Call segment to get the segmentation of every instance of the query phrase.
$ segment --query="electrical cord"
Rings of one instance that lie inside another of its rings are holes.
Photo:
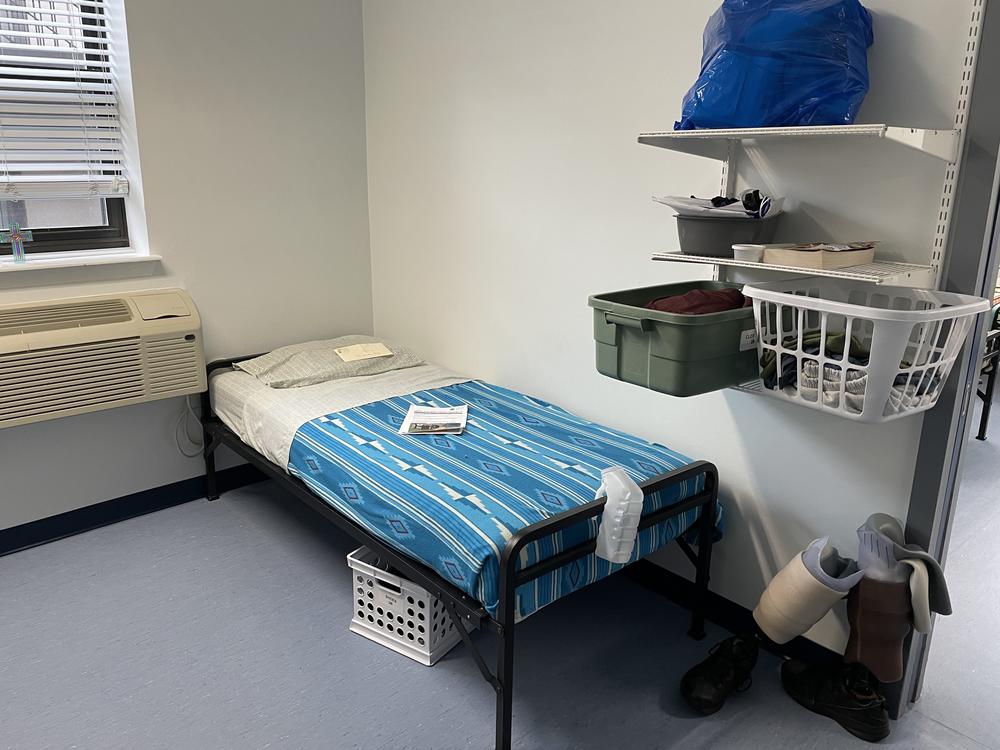
[[[174,433],[175,442],[179,452],[187,458],[196,458],[201,456],[204,442],[200,433],[200,419],[190,403],[190,396],[184,396],[184,408],[175,424]],[[192,417],[199,429],[198,437],[192,437],[190,430],[190,421]],[[184,441],[196,448],[193,452],[187,451],[182,443],[181,434],[183,430]]]

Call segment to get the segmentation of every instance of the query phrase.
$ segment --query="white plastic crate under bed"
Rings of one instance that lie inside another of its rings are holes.
[[[978,315],[989,309],[989,302],[981,298],[945,292],[896,287],[876,287],[830,278],[802,278],[785,281],[747,285],[743,293],[753,301],[763,382],[765,355],[776,357],[777,381],[761,383],[763,393],[861,423],[883,423],[927,410],[934,406]],[[845,335],[844,353],[836,352],[835,334]],[[818,351],[806,350],[810,334]],[[781,386],[783,372],[787,383]]]
[[[346,558],[353,574],[354,598],[354,611],[350,630],[427,666],[432,666],[461,640],[461,635],[441,602],[415,583],[382,569],[378,564],[378,555],[362,546]]]

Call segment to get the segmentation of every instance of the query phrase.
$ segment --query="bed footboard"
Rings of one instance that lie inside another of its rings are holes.
[[[514,656],[513,632],[516,612],[516,591],[518,587],[582,557],[591,555],[596,550],[596,539],[590,539],[525,568],[518,569],[519,554],[527,545],[602,514],[607,498],[600,498],[590,503],[577,507],[521,530],[510,539],[502,553],[500,563],[500,598],[497,616],[499,644],[495,680],[491,681],[497,694],[496,737],[496,750],[511,750]],[[641,485],[644,495],[649,495],[666,487],[704,476],[706,485],[698,494],[677,503],[644,515],[639,524],[640,531],[696,508],[701,509],[697,523],[698,542],[696,554],[678,537],[678,542],[695,565],[696,573],[697,600],[693,608],[689,636],[699,640],[705,637],[704,629],[713,540],[717,512],[718,492],[718,475],[716,467],[709,462],[699,461],[649,480]]]

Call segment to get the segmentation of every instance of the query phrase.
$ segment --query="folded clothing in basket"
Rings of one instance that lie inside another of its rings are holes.
[[[684,294],[658,298],[646,304],[647,309],[676,314],[689,314],[696,315],[714,313],[743,308],[750,304],[739,289],[720,289],[716,290],[694,289]]]
[[[896,383],[889,393],[885,414],[895,414],[908,409],[918,408],[932,402],[936,391],[937,375],[927,385],[907,383],[905,374],[896,377]],[[849,368],[844,378],[844,397],[847,410],[857,414],[862,414],[868,377],[864,371]],[[814,402],[818,401],[821,388],[819,378],[819,362],[815,360],[803,360],[801,379],[798,383],[798,390],[803,399]],[[822,391],[823,404],[832,408],[840,408],[841,366],[828,364],[823,368]]]
[[[803,359],[800,377],[797,356],[782,352],[780,372],[775,351],[766,350],[761,360],[761,372],[765,387],[797,390],[804,400],[817,402],[821,391],[824,405],[839,409],[841,384],[843,379],[846,410],[859,414],[863,411],[868,376],[865,370],[848,368],[844,374],[840,365],[827,363],[823,368],[821,383],[819,360]],[[940,377],[936,372],[930,379],[923,375],[917,377],[915,383],[910,375],[901,372],[896,377],[885,408],[885,414],[892,414],[926,405],[932,401],[940,383]],[[864,367],[868,365],[871,352],[853,335],[850,340],[848,362]],[[834,359],[843,359],[846,340],[846,334],[828,334],[826,338],[825,355]],[[808,354],[820,354],[821,331],[815,330],[803,334],[802,351]],[[783,345],[793,349],[798,343],[797,335],[784,338]],[[906,368],[911,366],[905,361],[899,366]]]
[[[790,354],[782,354],[780,375],[778,370],[776,353],[768,348],[763,354],[761,360],[761,375],[766,387],[773,390],[777,386],[782,388],[796,385],[798,377],[797,358]],[[846,341],[846,334],[827,334],[825,345],[826,356],[835,359],[843,359]],[[870,353],[857,337],[851,336],[849,348],[849,362],[860,365],[868,365]],[[805,353],[819,355],[823,336],[819,330],[805,332],[802,337],[802,349]],[[785,338],[782,343],[785,348],[796,349],[798,342],[798,335],[793,335]]]

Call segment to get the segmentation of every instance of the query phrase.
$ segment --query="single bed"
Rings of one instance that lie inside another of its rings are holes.
[[[622,465],[644,490],[644,512],[632,562],[676,540],[696,567],[696,583],[703,599],[693,611],[690,635],[702,638],[712,541],[721,521],[715,466],[691,460],[667,448],[588,421],[546,402],[428,364],[290,389],[273,388],[232,366],[249,357],[212,363],[203,406],[209,497],[215,498],[214,451],[225,443],[373,551],[394,568],[441,599],[485,677],[497,692],[497,749],[510,749],[514,624],[556,600],[624,567],[597,558],[593,551],[604,499],[594,499],[603,467]],[[469,422],[462,435],[406,436],[397,433],[410,404],[470,405]],[[467,634],[475,626],[494,629],[500,644],[496,672],[490,670]],[[697,539],[698,553],[688,546],[685,535]]]

